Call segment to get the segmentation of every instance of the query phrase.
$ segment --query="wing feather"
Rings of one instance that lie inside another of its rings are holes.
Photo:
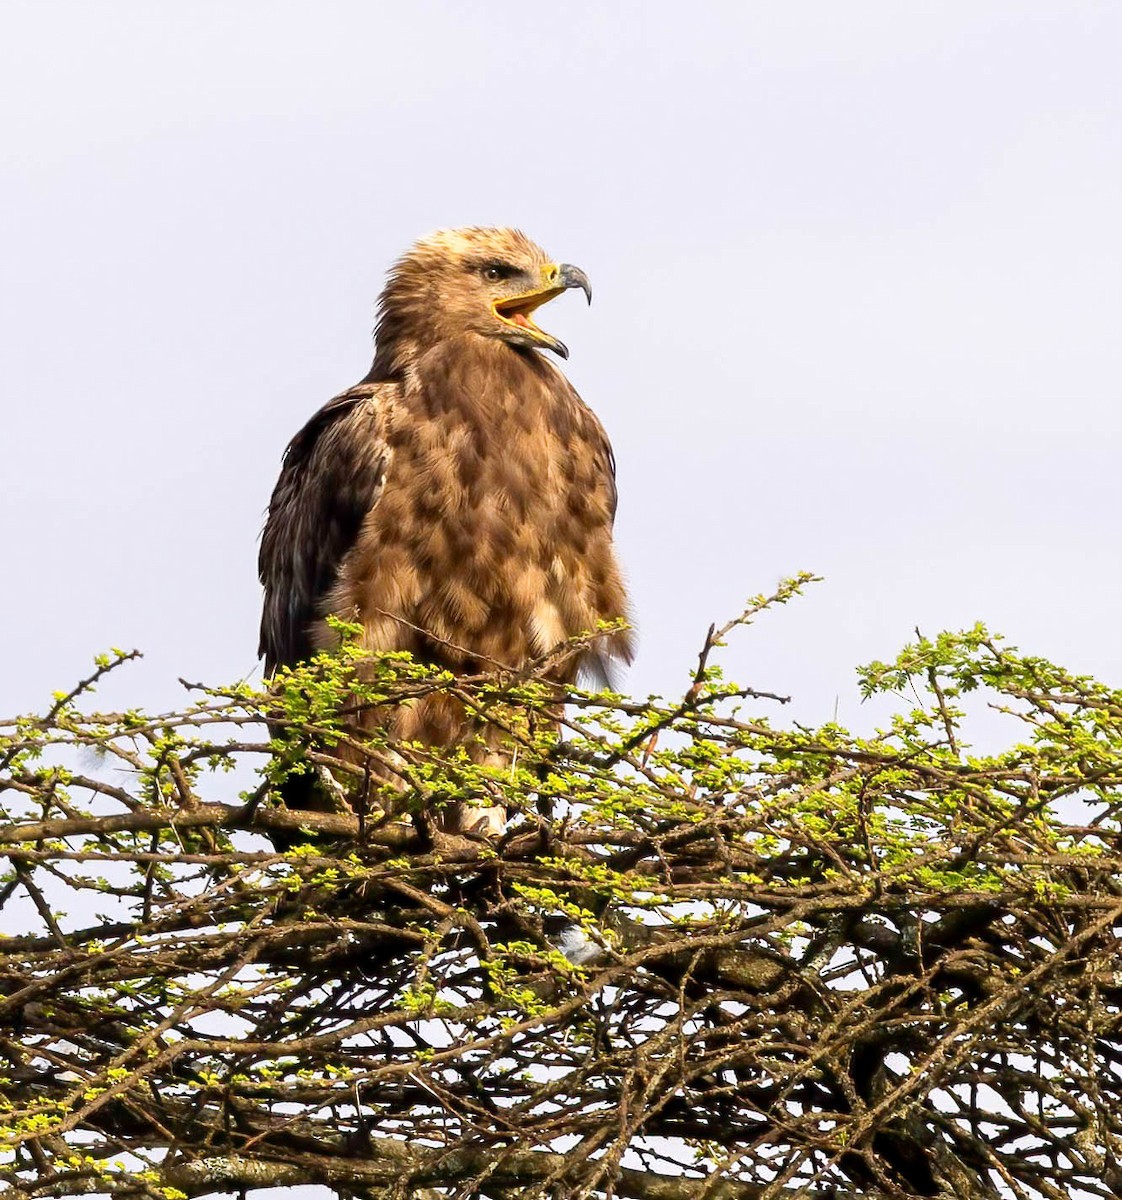
[[[365,384],[345,392],[322,407],[293,438],[285,451],[281,473],[271,498],[262,536],[258,564],[264,595],[259,648],[268,675],[280,665],[292,665],[314,652],[312,629],[323,614],[322,605],[367,516],[381,494],[389,457],[384,430],[395,384]]]

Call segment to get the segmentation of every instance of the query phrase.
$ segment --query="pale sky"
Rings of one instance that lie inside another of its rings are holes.
[[[852,666],[894,653],[917,624],[929,632],[984,619],[1020,645],[1122,684],[1118,623],[1122,322],[1122,5],[1081,0],[664,3],[268,2],[116,3],[7,0],[0,9],[0,311],[6,534],[0,710],[38,706],[112,644],[144,649],[147,659],[105,695],[106,702],[179,703],[178,675],[219,683],[254,671],[257,634],[256,538],[285,443],[316,407],[366,373],[375,300],[388,263],[420,234],[447,224],[514,224],[592,277],[595,305],[564,296],[542,320],[571,346],[568,374],[612,434],[620,468],[619,547],[632,590],[642,649],[628,682],[636,691],[679,687],[709,623],[735,614],[743,598],[804,567],[827,581],[730,647],[728,673],[757,688],[795,692],[800,718],[860,722]]]

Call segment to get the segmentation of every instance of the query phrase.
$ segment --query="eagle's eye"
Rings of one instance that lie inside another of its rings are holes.
[[[490,282],[494,282],[510,278],[517,273],[517,269],[506,264],[498,263],[488,263],[482,269],[483,277]]]

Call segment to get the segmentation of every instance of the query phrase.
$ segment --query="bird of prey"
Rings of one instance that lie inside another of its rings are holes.
[[[361,626],[363,647],[373,652],[409,650],[417,660],[464,674],[523,667],[575,637],[626,617],[627,598],[611,540],[616,498],[613,452],[601,424],[544,351],[568,358],[567,348],[535,322],[537,308],[571,288],[592,292],[584,271],[555,261],[517,229],[472,227],[438,232],[419,241],[393,267],[379,302],[374,363],[364,380],[325,404],[290,441],[270,503],[258,559],[264,595],[260,648],[268,675],[333,644],[337,636],[325,618],[332,614]],[[446,695],[398,708],[390,720],[393,735],[442,747],[465,741],[464,718]],[[631,634],[622,623],[578,653],[555,655],[551,675],[559,684],[632,655]]]

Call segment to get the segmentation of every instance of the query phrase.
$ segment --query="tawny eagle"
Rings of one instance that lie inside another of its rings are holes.
[[[535,324],[535,310],[571,287],[592,293],[584,271],[555,261],[520,231],[475,227],[435,233],[421,240],[394,265],[380,299],[373,366],[364,380],[323,406],[289,443],[268,511],[258,562],[264,594],[260,647],[269,674],[332,644],[335,636],[325,618],[332,614],[362,625],[364,645],[372,651],[407,650],[421,660],[462,673],[525,665],[578,635],[626,616],[626,595],[611,541],[616,499],[613,455],[603,427],[543,350],[568,358],[566,346]],[[435,744],[453,744],[461,733],[446,705],[422,703],[398,710],[394,734]],[[554,678],[566,683],[581,669],[631,657],[631,635],[620,627],[577,656],[558,656]]]

